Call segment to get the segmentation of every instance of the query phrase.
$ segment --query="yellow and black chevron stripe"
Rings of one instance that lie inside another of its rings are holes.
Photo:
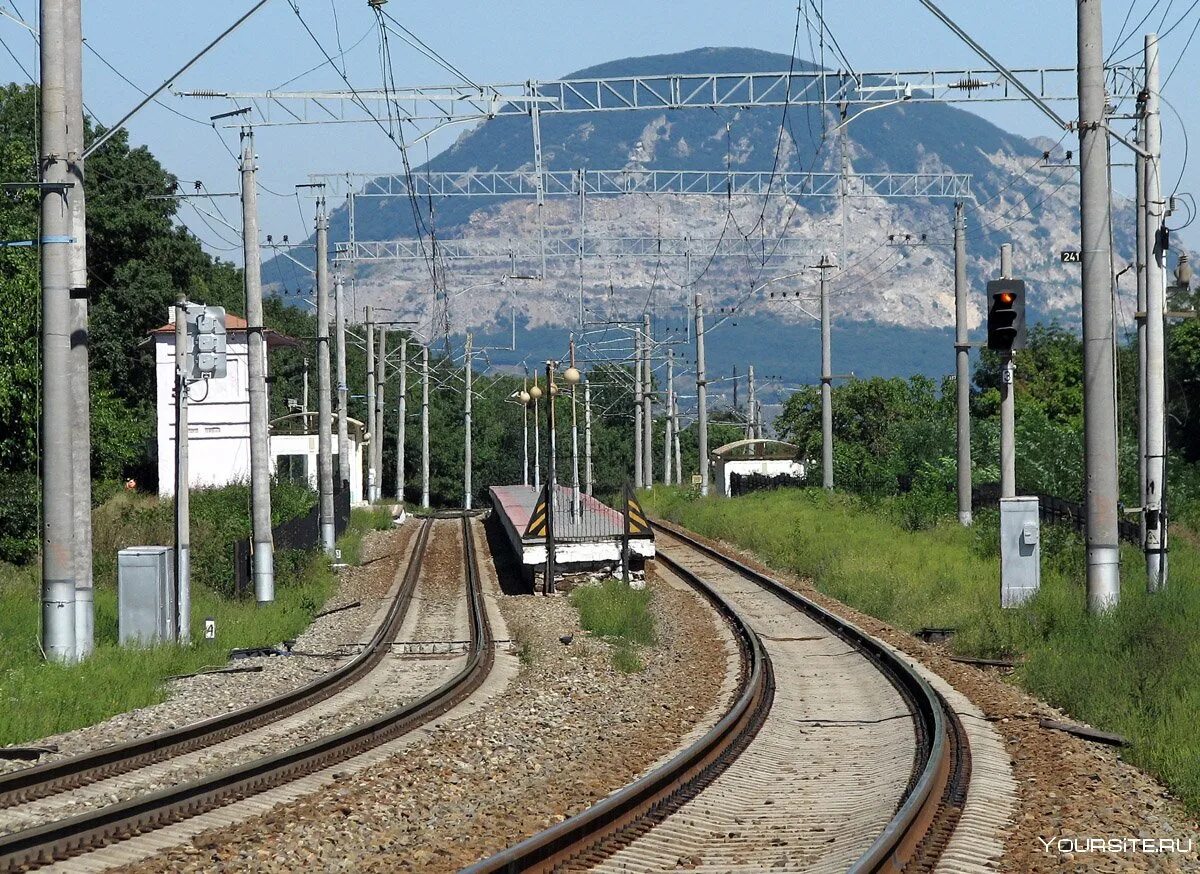
[[[526,529],[523,537],[547,537],[548,499],[547,487],[544,486],[538,498]]]

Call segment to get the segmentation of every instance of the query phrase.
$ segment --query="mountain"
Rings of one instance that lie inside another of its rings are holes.
[[[832,276],[830,302],[836,325],[855,326],[835,355],[851,363],[870,353],[880,372],[894,372],[902,356],[880,355],[877,349],[935,345],[905,363],[933,375],[952,370],[953,282],[952,201],[850,197],[843,216],[839,198],[632,194],[586,199],[585,233],[591,237],[689,238],[698,241],[689,266],[679,258],[659,256],[585,259],[582,281],[576,259],[552,259],[544,281],[498,280],[507,273],[537,274],[537,259],[447,262],[445,278],[449,301],[434,300],[429,266],[422,262],[374,262],[357,267],[356,303],[391,307],[390,317],[429,319],[441,330],[504,334],[511,320],[520,325],[527,341],[505,358],[537,360],[559,352],[567,330],[576,325],[580,287],[588,320],[625,318],[652,307],[658,325],[680,329],[693,292],[703,292],[711,311],[734,307],[741,324],[758,326],[735,354],[751,364],[757,350],[776,350],[782,378],[807,381],[814,375],[802,356],[788,355],[789,339],[809,336],[815,305],[816,271],[806,270],[822,252],[844,259],[845,270]],[[972,328],[978,327],[985,310],[983,285],[996,274],[1000,243],[1013,242],[1015,273],[1028,281],[1031,317],[1078,323],[1078,264],[1060,264],[1059,250],[1078,247],[1077,174],[1073,168],[1045,166],[1044,151],[1062,163],[1072,139],[1028,141],[954,105],[918,102],[899,104],[857,116],[863,105],[829,108],[754,109],[548,113],[540,119],[545,169],[622,169],[632,173],[650,169],[838,171],[844,147],[849,175],[885,172],[967,173],[972,176],[966,223]],[[416,203],[404,198],[357,198],[354,219],[358,240],[415,238],[415,209],[441,240],[459,237],[537,239],[540,228],[534,198],[455,198]],[[414,172],[529,169],[533,164],[530,120],[506,115],[481,124]],[[744,48],[704,48],[677,54],[624,59],[577,71],[564,78],[680,73],[785,71],[788,56]],[[576,238],[580,231],[578,199],[548,196],[541,220],[548,237]],[[1117,253],[1125,259],[1132,250],[1132,205],[1114,202]],[[763,267],[763,256],[782,237],[811,244],[806,255]],[[344,207],[331,215],[331,241],[347,239],[348,216]],[[712,239],[741,245],[738,256],[711,258]],[[771,291],[788,293],[790,301],[771,300]],[[788,277],[752,293],[765,279]],[[834,133],[843,116],[853,120]],[[799,59],[797,69],[817,69]]]

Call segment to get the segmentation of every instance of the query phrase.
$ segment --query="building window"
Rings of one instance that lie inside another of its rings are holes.
[[[307,456],[302,454],[280,455],[277,461],[276,472],[279,480],[289,482],[304,486],[308,486]]]

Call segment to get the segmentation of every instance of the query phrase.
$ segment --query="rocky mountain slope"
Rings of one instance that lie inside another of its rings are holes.
[[[498,330],[511,322],[531,329],[576,323],[581,292],[587,319],[622,318],[652,308],[663,326],[680,328],[693,292],[702,291],[712,309],[736,307],[738,316],[770,332],[813,323],[817,271],[807,269],[824,252],[845,266],[833,276],[831,301],[835,320],[901,328],[944,329],[953,326],[952,201],[869,197],[833,198],[639,194],[587,199],[584,232],[590,237],[641,237],[653,240],[687,237],[695,241],[691,260],[663,255],[586,259],[581,277],[576,259],[551,259],[544,281],[499,280],[507,274],[539,273],[538,260],[443,261],[448,301],[434,300],[429,265],[419,262],[363,264],[357,270],[356,303],[391,307],[393,317],[426,319],[453,332]],[[935,103],[905,103],[865,114],[836,132],[837,109],[791,107],[780,138],[781,109],[652,111],[636,110],[582,114],[547,114],[541,121],[546,169],[685,169],[837,172],[844,150],[850,175],[881,172],[970,173],[973,198],[967,205],[967,239],[974,328],[984,313],[983,284],[996,273],[999,243],[1012,241],[1017,274],[1027,279],[1034,316],[1075,324],[1079,316],[1078,265],[1060,263],[1058,251],[1077,246],[1077,171],[1058,166],[1073,140],[1030,142],[962,109]],[[537,239],[540,229],[535,200],[516,198],[444,198],[419,205],[439,238],[476,237]],[[428,163],[428,170],[508,170],[532,167],[531,125],[522,117],[501,117],[474,128]],[[750,49],[708,48],[678,54],[626,59],[578,71],[569,77],[664,73],[786,71],[788,57]],[[358,199],[355,219],[358,240],[414,238],[413,206],[407,199]],[[581,233],[577,198],[549,197],[541,218],[547,237],[575,238]],[[1132,248],[1132,208],[1127,202],[1114,205],[1115,243],[1123,260]],[[803,251],[795,258],[763,261],[782,236]],[[347,218],[344,208],[332,216],[331,240],[346,239]],[[713,241],[719,239],[739,254],[713,258]],[[787,277],[754,292],[766,279]],[[863,108],[850,105],[847,118]]]

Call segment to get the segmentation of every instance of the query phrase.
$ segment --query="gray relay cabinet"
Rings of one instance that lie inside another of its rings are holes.
[[[1037,497],[1001,498],[1000,505],[1001,592],[1001,607],[1019,607],[1036,594],[1040,586],[1040,535],[1039,502]]]
[[[119,640],[122,645],[149,645],[174,641],[176,637],[175,617],[176,613],[173,552],[172,548],[159,546],[139,546],[120,550],[118,554],[118,598]]]

